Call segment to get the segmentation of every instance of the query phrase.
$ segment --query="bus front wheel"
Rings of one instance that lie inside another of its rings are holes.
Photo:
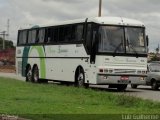
[[[75,80],[75,86],[78,87],[84,87],[84,83],[85,79],[84,70],[83,69],[79,67],[76,71]]]

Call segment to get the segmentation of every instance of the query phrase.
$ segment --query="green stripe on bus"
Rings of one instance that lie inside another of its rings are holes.
[[[44,58],[40,58],[40,78],[45,79],[46,77],[46,65],[45,60],[44,48],[41,46],[35,46],[31,47],[29,54],[30,56],[30,54],[33,50],[37,50],[37,51],[39,55],[39,57],[44,57]]]
[[[22,64],[22,76],[26,77],[25,76],[26,74],[26,70],[25,70],[28,63],[28,58],[30,47],[24,47],[23,53]]]

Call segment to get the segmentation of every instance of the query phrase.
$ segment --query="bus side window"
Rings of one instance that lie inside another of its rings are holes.
[[[64,42],[68,42],[71,41],[71,35],[72,31],[71,30],[71,26],[67,25],[69,26],[65,26],[64,29]]]
[[[29,45],[30,44],[34,44],[36,41],[37,32],[36,34],[37,30],[31,30],[29,31],[28,40]]]
[[[73,42],[75,39],[75,34],[74,36],[75,30],[75,26],[73,25],[67,25],[65,26],[60,28],[59,36],[60,34],[59,38],[60,36],[60,41],[65,43],[69,42]]]
[[[54,42],[58,42],[59,40],[59,31],[58,27],[56,28],[54,28],[53,32],[53,36]]]
[[[50,43],[52,42],[52,28],[48,28],[47,33],[47,41],[45,42]]]
[[[23,45],[27,43],[27,30],[23,30],[25,31],[21,31],[19,32],[18,43],[16,44],[20,45]]]
[[[64,42],[67,42],[72,43],[76,41],[77,41],[76,36],[77,25],[67,25],[66,27],[65,25],[64,34]]]
[[[40,43],[44,43],[45,37],[45,29],[40,29],[38,33],[38,36],[37,41]]]
[[[79,25],[77,25],[76,34],[76,41],[82,41],[83,33],[83,25],[81,24]]]
[[[59,30],[59,42],[64,42],[64,27],[60,27]]]
[[[71,28],[71,40],[72,42],[76,41],[76,25],[73,25]]]

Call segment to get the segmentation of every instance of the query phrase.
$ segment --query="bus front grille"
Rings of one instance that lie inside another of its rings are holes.
[[[135,74],[136,72],[136,70],[130,69],[115,69],[114,72],[120,74],[124,74],[122,73],[126,74],[124,73],[131,74]]]

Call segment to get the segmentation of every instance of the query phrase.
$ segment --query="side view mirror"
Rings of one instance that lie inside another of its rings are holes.
[[[147,46],[149,46],[149,38],[147,34],[146,39]]]

